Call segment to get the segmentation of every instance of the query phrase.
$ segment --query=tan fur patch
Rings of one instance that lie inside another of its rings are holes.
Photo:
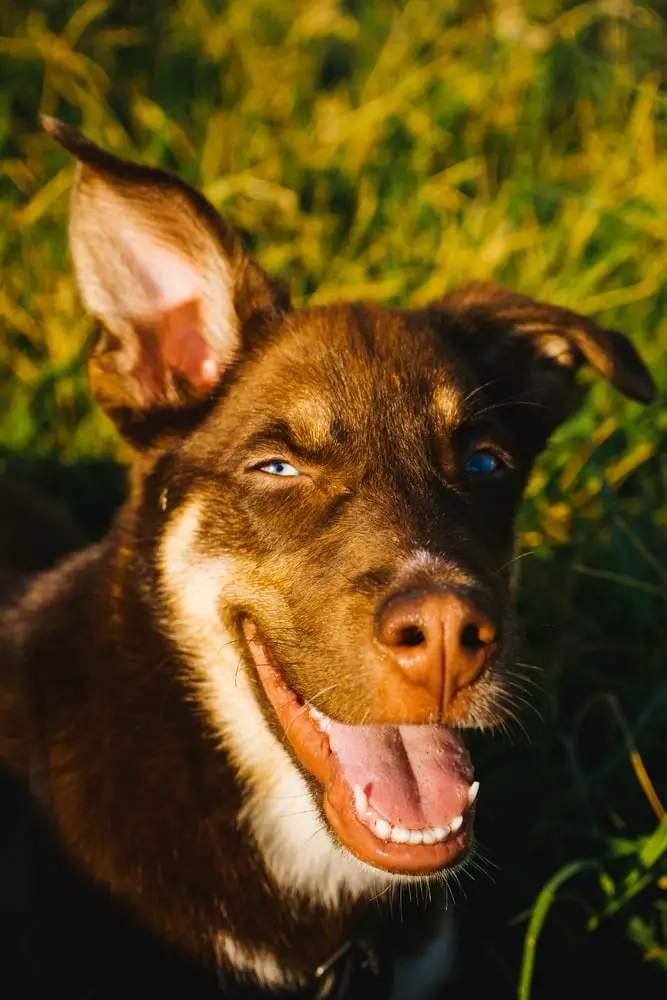
[[[462,418],[462,395],[460,389],[455,385],[451,383],[445,383],[437,388],[434,393],[433,402],[434,408],[446,430],[457,426]]]
[[[301,396],[286,408],[287,418],[296,442],[305,449],[315,451],[322,450],[330,443],[332,415],[331,411],[322,399],[311,396]]]

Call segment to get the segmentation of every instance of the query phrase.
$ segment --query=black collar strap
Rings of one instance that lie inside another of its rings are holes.
[[[372,1000],[388,997],[391,985],[391,967],[388,962],[382,963],[376,951],[369,942],[361,939],[348,939],[328,960],[317,968],[312,986],[312,1000]]]
[[[371,943],[360,938],[347,939],[336,952],[316,969],[313,979],[309,984],[296,990],[282,989],[266,989],[266,996],[276,1000],[386,1000],[390,996],[392,977],[390,960],[381,961],[377,952]],[[221,970],[219,976],[223,1000],[258,1000],[265,992],[256,986],[243,985]]]

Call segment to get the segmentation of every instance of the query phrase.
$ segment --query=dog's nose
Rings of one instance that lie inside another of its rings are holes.
[[[411,685],[428,691],[441,711],[445,712],[458,692],[478,679],[497,645],[497,629],[491,618],[470,600],[443,588],[405,591],[390,597],[377,612],[375,624],[375,639]]]

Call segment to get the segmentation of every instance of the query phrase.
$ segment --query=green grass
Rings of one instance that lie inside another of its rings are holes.
[[[475,738],[481,793],[477,830],[494,877],[465,882],[462,949],[472,996],[573,996],[587,975],[609,996],[631,975],[636,997],[664,997],[667,984],[667,829],[661,804],[667,802],[667,405],[667,171],[666,26],[654,5],[553,0],[347,0],[207,0],[127,2],[43,0],[0,7],[0,465],[61,494],[93,533],[102,530],[118,487],[119,442],[86,395],[84,361],[90,326],[77,300],[66,252],[66,215],[73,164],[37,127],[38,111],[58,114],[116,152],[170,167],[201,188],[245,238],[267,270],[289,279],[297,302],[363,298],[389,303],[424,303],[468,279],[494,277],[530,294],[578,309],[633,336],[660,384],[663,401],[644,411],[598,383],[583,409],[559,432],[531,482],[521,521],[521,600],[538,686],[512,739]]]

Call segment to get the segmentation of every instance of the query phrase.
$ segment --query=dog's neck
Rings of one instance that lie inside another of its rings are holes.
[[[346,940],[360,905],[342,897],[336,906],[325,906],[314,898],[286,894],[276,886],[250,832],[239,821],[243,790],[225,753],[197,707],[176,651],[166,638],[143,592],[147,581],[126,544],[127,511],[105,543],[75,555],[56,570],[33,581],[0,630],[13,641],[14,693],[20,692],[23,725],[22,742],[8,753],[20,766],[57,827],[60,837],[87,875],[126,901],[154,930],[185,948],[200,960],[256,976],[267,985],[304,982]]]

